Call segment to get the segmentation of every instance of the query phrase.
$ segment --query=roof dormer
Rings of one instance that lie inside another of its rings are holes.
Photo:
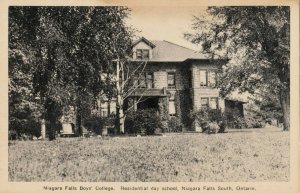
[[[143,37],[141,37],[141,38],[133,43],[133,59],[136,60],[150,60],[152,57],[152,51],[155,46],[154,44],[145,38]]]

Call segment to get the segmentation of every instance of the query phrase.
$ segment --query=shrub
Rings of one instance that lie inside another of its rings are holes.
[[[29,117],[25,119],[20,119],[16,120],[12,123],[13,122],[10,122],[9,129],[9,139],[15,139],[24,138],[21,136],[28,136],[28,138],[37,137],[38,137],[41,135],[41,131],[40,129],[41,127],[39,122],[33,118]]]
[[[232,120],[230,120],[230,127],[239,129],[243,128],[247,128],[247,123],[245,119],[245,118],[238,116],[236,117]]]
[[[265,126],[265,122],[260,118],[256,117],[248,117],[246,120],[247,128],[263,128]]]
[[[194,112],[193,111],[190,115],[190,117],[193,121],[197,121],[200,125],[203,130],[203,132],[207,132],[205,131],[210,128],[210,125],[212,125],[216,123],[219,127],[218,131],[216,132],[222,133],[220,132],[225,132],[225,130],[227,123],[226,118],[224,114],[221,110],[222,109],[201,109],[201,110]]]
[[[237,129],[244,128],[260,128],[264,127],[265,123],[262,117],[258,116],[254,116],[253,114],[249,116],[249,115],[245,118],[241,116],[238,109],[227,109],[226,112],[226,119],[228,123],[228,126],[232,128],[239,128]]]
[[[103,117],[102,117],[98,115],[92,115],[89,117],[84,119],[83,124],[88,130],[93,132],[98,135],[102,134],[103,129],[105,126],[114,125],[115,123],[115,116]]]
[[[161,123],[160,118],[157,114],[157,112],[153,109],[140,109],[142,110],[132,111],[128,112],[128,113],[125,120],[125,133],[134,134],[150,135],[154,134],[156,129],[160,127],[161,127]]]
[[[168,122],[168,132],[181,132],[182,130],[183,125],[182,124],[179,118],[177,117],[171,117]]]

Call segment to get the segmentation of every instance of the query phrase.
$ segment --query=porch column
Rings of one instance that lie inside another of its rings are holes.
[[[46,126],[45,121],[43,118],[41,121],[41,135],[42,139],[46,139]]]
[[[219,107],[223,113],[224,111],[225,113],[225,100],[223,98],[219,97]]]
[[[133,100],[133,108],[135,112],[137,109],[137,99],[136,96]]]

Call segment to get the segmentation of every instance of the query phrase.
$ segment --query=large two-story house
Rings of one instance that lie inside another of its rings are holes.
[[[218,83],[218,75],[221,71],[221,65],[223,61],[211,60],[208,56],[185,47],[166,41],[150,41],[143,37],[133,43],[133,50],[132,63],[142,62],[147,62],[146,68],[143,72],[142,80],[143,84],[139,85],[141,88],[132,93],[127,102],[129,106],[133,106],[134,109],[145,108],[155,108],[163,119],[168,119],[173,116],[179,118],[183,124],[188,125],[188,121],[187,117],[190,112],[209,107],[213,109],[220,108],[224,110],[227,108],[238,108],[243,115],[243,103],[238,101],[228,100],[221,98],[219,94],[219,89],[215,87]],[[107,115],[107,112],[114,112],[115,105],[108,105],[104,103],[101,110],[103,115]],[[198,130],[198,127],[187,127]],[[144,100],[138,100],[142,98]],[[106,109],[112,107],[112,109]]]

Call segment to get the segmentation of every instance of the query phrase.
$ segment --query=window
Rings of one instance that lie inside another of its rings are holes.
[[[101,115],[103,116],[101,117],[107,117],[108,116],[108,112],[107,109],[102,109]]]
[[[144,50],[142,51],[143,53],[143,59],[149,59],[149,50]]]
[[[153,73],[146,73],[146,80],[147,88],[154,88],[153,79]]]
[[[142,50],[141,49],[137,49],[136,52],[136,59],[142,59]]]
[[[207,86],[207,71],[205,70],[201,70],[200,73],[200,86]]]
[[[201,98],[201,109],[208,109],[209,105],[208,100],[208,98]]]
[[[171,116],[175,116],[176,115],[176,111],[175,102],[174,100],[170,100],[169,103],[169,115]]]
[[[218,98],[216,97],[214,98],[210,98],[210,108],[213,109],[218,109],[219,104],[218,103]]]
[[[141,60],[145,60],[149,59],[149,50],[147,49],[137,49],[136,52],[136,59]]]
[[[208,74],[208,85],[212,87],[215,87],[217,82],[216,79],[217,81],[217,73],[214,71],[210,71]]]
[[[139,83],[139,87],[142,88],[146,88],[146,79],[145,75],[141,75],[140,78]]]
[[[206,86],[215,87],[217,84],[217,72],[215,71],[200,70],[200,86]]]
[[[153,73],[148,73],[150,72],[143,74],[142,74],[139,76],[135,76],[133,80],[133,84],[138,87],[141,88],[154,88],[154,82]]]
[[[168,73],[167,77],[168,89],[175,89],[175,73]]]
[[[133,80],[133,86],[135,87],[139,87],[139,77],[136,75],[134,75]]]

